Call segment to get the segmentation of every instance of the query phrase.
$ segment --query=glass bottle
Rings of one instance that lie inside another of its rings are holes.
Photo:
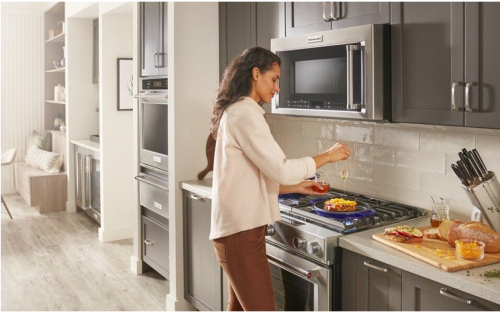
[[[431,218],[430,223],[432,227],[438,227],[441,223],[441,222],[446,220],[450,220],[449,216],[449,212],[450,208],[445,202],[443,198],[440,198],[440,201],[433,206],[433,210]]]

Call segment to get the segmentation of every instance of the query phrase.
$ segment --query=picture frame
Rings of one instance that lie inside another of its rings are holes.
[[[129,111],[133,110],[133,58],[117,58],[117,111]]]

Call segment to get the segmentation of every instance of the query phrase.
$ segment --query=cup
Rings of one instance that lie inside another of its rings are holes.
[[[313,190],[316,192],[322,193],[324,194],[328,192],[330,187],[330,183],[328,178],[328,174],[325,172],[318,172],[315,174],[314,181],[320,184],[323,188],[323,190],[321,190],[315,186],[313,186]]]

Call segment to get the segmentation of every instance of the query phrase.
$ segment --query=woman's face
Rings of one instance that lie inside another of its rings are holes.
[[[254,81],[251,96],[258,103],[262,102],[266,103],[270,103],[275,94],[280,90],[278,86],[278,81],[280,77],[280,67],[278,63],[274,63],[271,69],[264,73],[260,72],[257,68],[254,68],[252,73]]]

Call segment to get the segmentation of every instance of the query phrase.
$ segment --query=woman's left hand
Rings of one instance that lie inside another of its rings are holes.
[[[321,190],[322,189],[322,185],[316,182],[308,180],[306,180],[294,186],[296,187],[296,191],[295,192],[303,194],[312,195],[323,195],[324,193],[317,192],[313,190],[313,186],[317,187]]]

